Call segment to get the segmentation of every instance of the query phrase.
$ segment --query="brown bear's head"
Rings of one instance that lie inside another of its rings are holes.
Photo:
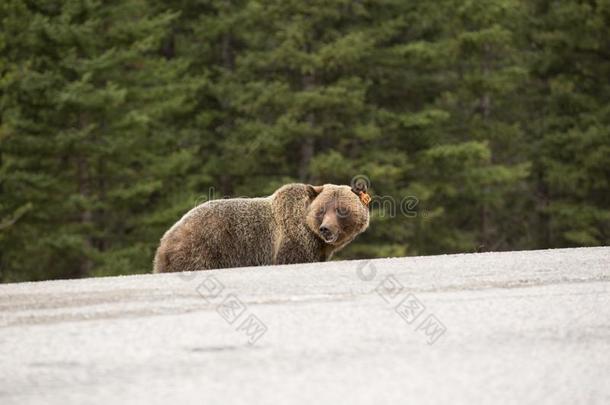
[[[362,201],[359,193],[363,190],[355,190],[348,186],[342,186],[330,184],[322,186],[307,186],[311,202],[308,209],[306,222],[309,228],[326,243],[334,246],[341,247],[348,243],[367,228],[369,223],[369,211],[366,203]]]

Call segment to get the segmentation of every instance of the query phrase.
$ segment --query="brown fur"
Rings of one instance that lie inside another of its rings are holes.
[[[192,271],[219,268],[312,262],[329,260],[334,252],[344,247],[368,227],[369,219],[368,210],[349,186],[325,185],[316,187],[303,184],[290,184],[282,187],[267,198],[242,198],[210,201],[200,205],[191,210],[169,229],[162,238],[154,259],[154,273]]]

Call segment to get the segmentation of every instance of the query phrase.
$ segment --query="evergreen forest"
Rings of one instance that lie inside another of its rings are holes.
[[[355,178],[367,180],[372,200],[370,228],[335,258],[347,259],[610,245],[610,0],[427,0],[2,0],[0,8],[0,281],[9,282],[116,275],[151,272],[153,254],[163,233],[187,211],[208,199],[265,196],[289,182],[350,184]]]

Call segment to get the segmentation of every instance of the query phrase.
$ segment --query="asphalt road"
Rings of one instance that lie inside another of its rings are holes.
[[[0,285],[0,404],[103,404],[110,403],[277,404],[504,403],[525,404],[610,404],[610,247],[421,257],[236,269],[190,273],[149,275]]]

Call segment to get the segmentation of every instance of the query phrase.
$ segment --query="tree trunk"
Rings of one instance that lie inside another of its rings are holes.
[[[304,182],[308,182],[309,178],[309,165],[315,150],[315,140],[313,136],[313,130],[315,126],[315,117],[313,112],[309,112],[306,117],[306,121],[312,130],[312,134],[303,139],[300,150],[300,159],[298,173],[300,181]],[[315,77],[312,75],[307,75],[303,77],[303,90],[307,91],[315,88]]]
[[[313,156],[314,152],[314,141],[313,137],[308,137],[303,140],[301,147],[300,155],[299,174],[298,172],[300,181],[305,182],[309,182],[309,164]]]
[[[77,160],[77,171],[78,191],[88,205],[91,194],[90,186],[89,167],[87,160],[80,156]],[[84,236],[85,247],[81,260],[78,270],[78,277],[85,277],[89,275],[93,265],[93,264],[89,256],[90,252],[93,248],[93,242],[91,236]],[[84,233],[88,233],[92,223],[93,217],[91,210],[87,207],[85,207],[80,214],[79,220],[84,229]]]
[[[163,44],[162,47],[161,52],[164,57],[169,60],[174,58],[176,53],[175,46],[175,34],[174,29],[171,29],[169,34],[167,38],[165,39]]]
[[[544,180],[544,174],[542,168],[537,172],[535,202],[536,200],[536,212],[538,213],[537,224],[537,249],[547,249],[552,247],[551,239],[550,220],[550,216],[547,211],[551,199],[547,185]]]
[[[480,209],[480,250],[488,250],[489,244],[489,214],[486,201],[487,195],[490,191],[486,187],[482,191],[482,201]],[[488,93],[484,93],[480,98],[479,103],[479,107],[481,112],[484,125],[488,122],[491,111],[491,97]],[[487,79],[490,71],[491,57],[491,46],[488,44],[484,44],[484,54],[481,67],[483,78]],[[493,156],[493,147],[491,152]]]
[[[222,37],[221,44],[221,52],[222,64],[225,69],[229,71],[233,71],[235,67],[232,36],[230,32],[226,32]],[[231,197],[233,193],[233,177],[227,173],[223,173],[220,177],[221,198]],[[223,126],[226,131],[230,131],[233,125],[231,121],[223,123]],[[229,108],[230,106],[226,99],[221,99],[221,105],[225,108]]]
[[[220,179],[221,196],[213,196],[213,198],[228,198],[232,197],[233,190],[232,177],[228,174],[224,173],[226,174],[221,174]]]
[[[232,49],[232,40],[230,32],[223,35],[221,44],[223,65],[226,69],[230,70],[234,70],[234,57]]]

